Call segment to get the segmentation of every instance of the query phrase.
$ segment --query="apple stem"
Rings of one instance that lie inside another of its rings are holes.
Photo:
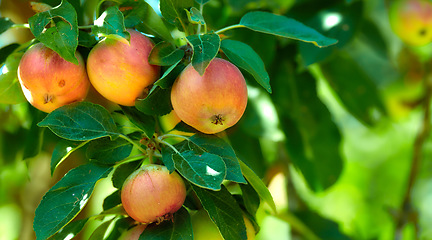
[[[147,148],[147,153],[149,161],[149,164],[153,164],[154,163],[153,159],[154,153],[153,149]]]
[[[228,30],[234,29],[237,28],[245,27],[246,26],[239,24],[235,24],[237,25],[232,25],[221,29],[216,31],[216,32],[214,33],[219,34]]]
[[[118,136],[126,140],[132,144],[140,151],[145,154],[147,154],[147,151],[141,147],[141,146],[131,139],[125,135],[121,134],[118,135]]]
[[[144,158],[146,156],[142,154],[140,154],[126,158],[119,162],[114,165],[114,167],[118,167],[120,165],[131,162],[139,160]]]
[[[160,140],[160,144],[161,143],[171,148],[175,153],[180,154],[181,154],[174,146],[167,142],[163,140]]]
[[[78,26],[78,29],[89,29],[93,27],[95,25],[88,25],[84,26]]]

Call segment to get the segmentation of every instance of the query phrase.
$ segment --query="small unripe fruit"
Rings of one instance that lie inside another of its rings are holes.
[[[40,110],[48,113],[62,106],[73,102],[85,100],[90,84],[87,75],[84,62],[79,52],[75,52],[79,63],[78,65],[65,60],[54,51],[45,46],[41,43],[37,43],[27,50],[20,61],[18,69],[18,77],[21,87],[26,98],[33,106]]]
[[[146,89],[158,79],[160,68],[157,66],[149,64],[148,59],[149,54],[153,47],[151,40],[139,32],[132,30],[127,30],[130,34],[130,44],[118,39],[107,38],[99,42],[90,52],[88,57],[87,66],[89,78],[95,89],[103,96],[107,99],[115,103],[126,106],[134,106],[136,98],[144,98],[147,93]]]
[[[192,215],[191,219],[194,237],[195,240],[224,240],[216,225],[213,223],[208,214],[205,210],[201,209],[193,215]],[[252,224],[249,219],[243,216],[245,223],[246,228],[247,240],[255,240],[255,230]]]
[[[432,2],[425,0],[395,0],[391,5],[389,11],[390,24],[393,30],[400,38],[404,42],[409,45],[418,46],[426,45],[432,41]]]
[[[118,240],[138,240],[140,236],[145,229],[147,225],[140,224],[130,229],[122,234]]]
[[[121,198],[123,206],[128,215],[137,221],[145,224],[155,222],[160,222],[167,219],[171,219],[173,213],[180,209],[184,202],[186,197],[186,188],[183,179],[175,172],[170,174],[167,168],[161,165],[149,164],[133,172],[125,181],[121,193]]]
[[[171,93],[171,99],[174,111],[182,121],[200,131],[207,134],[211,134],[220,132],[232,126],[238,122],[244,113],[247,103],[247,88],[245,80],[238,68],[228,61],[218,58],[214,58],[210,63],[203,76],[196,71],[191,64],[187,66],[177,79],[173,85]]]

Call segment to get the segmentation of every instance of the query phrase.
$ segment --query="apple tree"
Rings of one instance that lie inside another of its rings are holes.
[[[411,239],[432,237],[426,224],[432,216],[421,213],[424,194],[432,177],[421,170],[427,163],[430,124],[432,29],[432,2],[425,0],[333,0],[329,1],[311,0],[241,0],[42,0],[34,2],[21,1],[2,1],[0,14],[15,13],[1,9],[8,4],[22,10],[20,20],[12,15],[0,18],[0,34],[12,39],[9,44],[0,43],[0,131],[1,175],[9,168],[27,177],[26,186],[43,186],[40,193],[28,198],[38,203],[30,211],[32,230],[27,233],[28,239],[223,239],[227,240],[268,239]],[[14,201],[13,195],[26,196],[2,177],[4,199],[0,198],[0,205]],[[391,127],[398,125],[406,135],[399,137]],[[392,166],[388,160],[396,157],[402,165]],[[416,185],[420,175],[429,183]],[[19,38],[19,32],[28,34]]]

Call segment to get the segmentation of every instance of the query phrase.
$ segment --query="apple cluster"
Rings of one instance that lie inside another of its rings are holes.
[[[86,65],[78,50],[76,54],[79,64],[75,64],[65,60],[52,50],[46,47],[42,43],[38,43],[29,48],[23,56],[18,67],[18,78],[26,98],[35,108],[48,113],[62,106],[73,102],[86,100],[90,84],[105,98],[114,103],[125,106],[134,106],[136,100],[145,98],[153,84],[160,77],[160,67],[149,63],[148,57],[154,45],[149,38],[137,31],[129,29],[130,42],[123,38],[105,38],[96,44],[89,53]],[[173,109],[182,121],[202,132],[208,134],[220,132],[236,124],[244,113],[247,102],[247,89],[245,80],[238,68],[231,63],[220,58],[215,58],[210,63],[204,74],[200,75],[190,63],[178,77],[172,87],[171,98]]]
[[[149,63],[149,55],[154,45],[149,38],[137,31],[129,29],[130,41],[120,37],[104,38],[95,45],[89,53],[86,63],[80,53],[76,51],[77,64],[66,61],[54,51],[40,43],[35,44],[26,51],[19,64],[18,71],[18,78],[26,99],[37,109],[49,113],[60,107],[70,103],[86,100],[91,86],[101,95],[108,100],[114,103],[125,106],[134,106],[136,100],[145,98],[156,80],[160,77],[161,67]],[[203,75],[200,75],[190,63],[177,78],[172,86],[171,99],[174,113],[184,122],[204,133],[209,134],[218,133],[236,124],[242,116],[245,110],[247,102],[247,88],[245,80],[238,68],[231,63],[221,58],[216,58],[211,61]],[[123,207],[127,214],[140,224],[133,230],[129,231],[122,239],[137,239],[146,226],[151,223],[159,223],[165,220],[172,219],[173,214],[181,208],[186,198],[186,187],[183,179],[175,171],[170,173],[166,167],[161,165],[150,164],[142,167],[134,172],[125,180],[121,192],[121,199]]]

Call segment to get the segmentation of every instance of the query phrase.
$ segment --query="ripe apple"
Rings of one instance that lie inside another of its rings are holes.
[[[37,43],[29,48],[25,53],[21,59],[18,68],[18,78],[22,89],[27,100],[35,107],[40,110],[48,113],[64,105],[74,102],[84,100],[87,94],[90,85],[86,71],[84,61],[78,51],[76,55],[79,61],[78,65],[65,60],[54,51],[40,43]]]
[[[173,85],[171,93],[171,99],[174,110],[180,119],[189,125],[206,134],[211,134],[220,132],[236,124],[242,116],[245,110],[247,103],[247,88],[245,80],[238,68],[228,61],[218,58],[214,58],[210,63],[203,76],[196,71],[191,64],[186,67],[176,80]]]
[[[223,238],[219,231],[217,227],[211,220],[207,212],[203,209],[197,211],[194,215],[191,216],[191,219],[194,237],[195,240],[223,240]],[[249,219],[243,216],[245,223],[246,227],[247,239],[251,240],[255,239],[255,231],[253,226]]]
[[[127,30],[130,34],[130,43],[128,44],[125,40],[109,38],[105,38],[93,47],[89,54],[87,64],[87,69],[90,81],[94,87],[102,96],[115,103],[126,106],[134,106],[136,98],[144,98],[149,90],[145,90],[158,79],[160,69],[159,66],[150,65],[148,61],[148,56],[154,45],[150,39],[141,33],[134,30]]]
[[[125,181],[121,191],[121,198],[123,206],[128,215],[137,221],[145,224],[155,222],[160,222],[164,220],[171,219],[173,213],[180,209],[184,202],[186,197],[186,188],[183,179],[175,172],[170,174],[167,168],[161,165],[149,164],[133,172]]]
[[[393,30],[400,38],[404,42],[409,45],[418,46],[426,45],[432,41],[432,2],[425,0],[396,0],[390,5],[389,12],[390,23]]]
[[[141,224],[136,226],[135,226],[130,229],[122,234],[118,240],[138,240],[140,236],[145,229],[147,225]]]

